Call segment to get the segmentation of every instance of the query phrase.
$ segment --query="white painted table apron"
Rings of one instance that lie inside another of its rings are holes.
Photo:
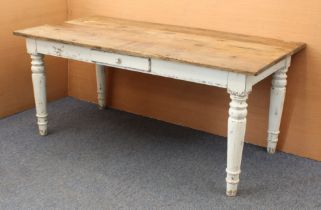
[[[162,60],[151,58],[143,58],[106,52],[94,49],[56,42],[29,38],[26,39],[28,52],[31,56],[32,62],[32,67],[31,67],[38,126],[40,135],[47,135],[47,126],[48,122],[47,118],[46,83],[44,63],[43,59],[44,55],[49,55],[96,64],[98,102],[100,108],[106,107],[105,88],[105,77],[104,66],[108,66],[155,75],[193,82],[227,89],[231,99],[229,111],[228,126],[227,136],[228,140],[226,178],[226,194],[231,197],[236,195],[239,179],[246,126],[247,106],[247,98],[254,85],[270,75],[273,74],[270,102],[269,119],[267,143],[267,151],[274,154],[277,144],[282,113],[286,89],[287,77],[286,73],[290,64],[291,56],[286,57],[258,75],[250,75],[209,68],[188,64]]]

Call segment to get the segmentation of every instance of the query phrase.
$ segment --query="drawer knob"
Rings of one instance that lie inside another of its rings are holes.
[[[122,62],[123,61],[119,58],[117,58],[116,63],[117,64],[121,64]]]

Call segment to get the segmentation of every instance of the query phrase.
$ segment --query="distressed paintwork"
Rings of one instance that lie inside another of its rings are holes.
[[[41,54],[32,53],[31,55],[32,63],[31,61],[32,67],[31,66],[32,74],[32,78],[36,108],[36,112],[37,122],[39,129],[39,134],[42,135],[47,135],[47,123],[48,125],[47,116],[48,116],[46,102],[47,104],[46,93],[46,84],[45,71],[43,59],[44,56]]]
[[[98,101],[98,105],[100,109],[104,109],[106,106],[106,83],[104,66],[97,64],[96,65],[96,73],[97,89]]]
[[[236,196],[239,180],[239,179],[242,156],[244,141],[246,126],[247,106],[247,100],[251,87],[246,87],[246,82],[237,82],[245,79],[240,75],[234,75],[228,80],[230,81],[228,89],[229,94],[231,99],[229,111],[228,126],[228,136],[227,163],[226,174],[227,172],[226,181],[226,196]]]
[[[287,81],[287,72],[290,65],[290,58],[289,58],[286,63],[286,67],[275,72],[273,76],[272,83],[270,99],[269,113],[268,136],[268,144],[267,149],[268,153],[272,154],[275,153],[276,148],[278,140],[278,136],[280,132],[279,130],[280,126],[283,109],[284,102],[285,98]]]
[[[47,135],[47,129],[46,93],[43,59],[43,54],[92,63],[96,64],[97,91],[99,108],[104,108],[106,105],[106,80],[104,66],[109,66],[123,69],[133,71],[197,83],[224,88],[226,88],[231,98],[228,123],[228,143],[226,177],[226,194],[229,196],[236,196],[241,168],[242,154],[246,127],[247,105],[247,98],[254,85],[270,75],[274,74],[272,85],[269,122],[268,151],[271,153],[275,151],[285,94],[286,74],[290,61],[290,56],[283,59],[273,65],[264,71],[256,75],[251,75],[218,69],[184,63],[153,58],[145,58],[125,55],[116,53],[106,52],[88,47],[50,41],[34,39],[27,39],[27,51],[31,54],[32,62],[33,81],[38,121],[39,131],[41,135]]]
[[[177,62],[173,62],[151,58],[143,58],[99,51],[96,49],[87,48],[73,45],[48,41],[32,39],[27,39],[28,46],[34,45],[34,52],[49,55],[60,57],[107,66],[113,67],[155,75],[192,82],[202,84],[224,88],[227,88],[228,84],[228,78],[234,76],[238,75],[242,77],[242,81],[246,82],[245,86],[249,88],[278,70],[285,68],[287,58],[280,61],[260,74],[256,75],[250,75],[224,71],[219,69],[214,69],[200,66]],[[116,61],[121,58],[121,62],[119,65]]]

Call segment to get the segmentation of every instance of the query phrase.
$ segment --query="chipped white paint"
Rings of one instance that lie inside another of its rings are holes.
[[[97,89],[98,101],[98,105],[100,109],[104,109],[106,106],[106,90],[105,73],[104,66],[97,64],[96,65],[96,71]]]
[[[28,54],[35,53],[33,54],[37,53],[37,47],[36,40],[27,38],[26,41],[27,52],[30,53]]]
[[[171,61],[167,61],[151,58],[152,59],[131,56],[101,51],[84,47],[50,41],[41,40],[27,39],[28,53],[32,47],[32,52],[55,56],[92,63],[96,63],[101,65],[114,67],[156,75],[166,77],[198,83],[224,88],[226,89],[229,72],[217,69],[213,69],[189,64]],[[283,59],[260,74],[255,76],[242,74],[245,79],[246,77],[247,86],[256,84],[257,83],[278,70],[285,66],[286,59]]]
[[[271,154],[275,153],[276,148],[278,140],[279,130],[283,109],[286,91],[287,78],[287,74],[286,74],[290,65],[290,56],[287,60],[286,67],[275,72],[273,76],[272,83],[270,99],[269,115],[268,134],[268,142],[267,151]]]
[[[227,82],[228,72],[215,69],[211,69],[209,68],[192,65],[182,63],[166,61],[161,60],[157,59],[151,59],[151,73],[157,75],[182,80],[209,85],[214,86],[225,88],[227,87]]]
[[[252,89],[252,85],[250,81],[249,80],[247,75],[231,72],[228,73],[227,89],[230,94],[241,95],[243,95],[251,91]]]
[[[236,196],[238,186],[246,126],[247,104],[246,100],[254,85],[270,75],[274,73],[272,85],[269,122],[268,152],[272,153],[275,151],[284,101],[286,81],[286,72],[290,63],[290,57],[282,60],[255,76],[213,69],[189,64],[170,61],[166,61],[152,58],[143,58],[109,52],[104,52],[97,49],[92,49],[84,47],[49,41],[31,39],[27,39],[27,48],[32,58],[33,82],[37,113],[39,129],[41,135],[47,134],[47,122],[45,77],[42,54],[56,56],[96,64],[98,103],[101,108],[106,107],[106,87],[104,66],[118,67],[124,69],[134,71],[202,84],[219,87],[227,89],[231,99],[229,112],[228,127],[227,176],[226,178],[227,186],[226,192],[228,196]]]
[[[32,69],[32,80],[33,84],[34,94],[36,109],[37,122],[39,129],[40,136],[41,135],[47,135],[47,115],[48,117],[46,105],[47,107],[46,96],[46,82],[44,64],[43,59],[43,55],[41,54],[31,54],[32,63],[31,71]]]
[[[248,95],[252,88],[252,85],[247,82],[247,78],[242,74],[230,73],[228,80],[228,91],[231,99],[229,111],[228,126],[228,135],[227,133],[228,141],[227,155],[226,182],[227,183],[226,190],[226,194],[229,196],[235,196],[237,192],[238,182],[239,184],[239,178],[242,156],[246,126],[247,106],[247,101]]]
[[[37,49],[36,47],[37,52],[42,54],[49,55],[71,59],[86,62],[91,62],[91,50],[88,48],[66,44],[55,42],[51,42],[43,40],[36,40]]]

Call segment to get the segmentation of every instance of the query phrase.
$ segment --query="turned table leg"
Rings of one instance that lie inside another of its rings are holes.
[[[289,65],[287,65],[287,67],[278,71],[274,73],[272,81],[272,84],[270,98],[269,116],[268,133],[268,144],[267,149],[268,153],[272,154],[275,153],[276,148],[278,140],[279,130],[283,108],[286,90],[287,79],[287,75],[286,75]]]
[[[226,194],[229,196],[235,196],[237,192],[238,182],[239,184],[239,179],[242,156],[246,126],[247,107],[247,103],[246,101],[248,96],[247,93],[240,95],[234,93],[230,93],[231,102],[230,103],[228,123],[228,137],[227,160],[227,166],[226,170],[227,174],[226,181],[227,185],[226,190]]]
[[[41,54],[33,53],[31,55],[32,63],[31,61],[32,67],[31,66],[32,74],[32,78],[34,94],[36,109],[37,122],[39,130],[39,134],[42,135],[47,135],[47,123],[48,125],[47,116],[48,116],[47,111],[46,87],[46,81],[44,64],[43,57],[45,57]]]
[[[97,87],[98,101],[98,105],[100,109],[104,109],[106,106],[106,89],[105,84],[106,86],[105,77],[105,73],[104,66],[102,65],[96,64],[96,73]]]

